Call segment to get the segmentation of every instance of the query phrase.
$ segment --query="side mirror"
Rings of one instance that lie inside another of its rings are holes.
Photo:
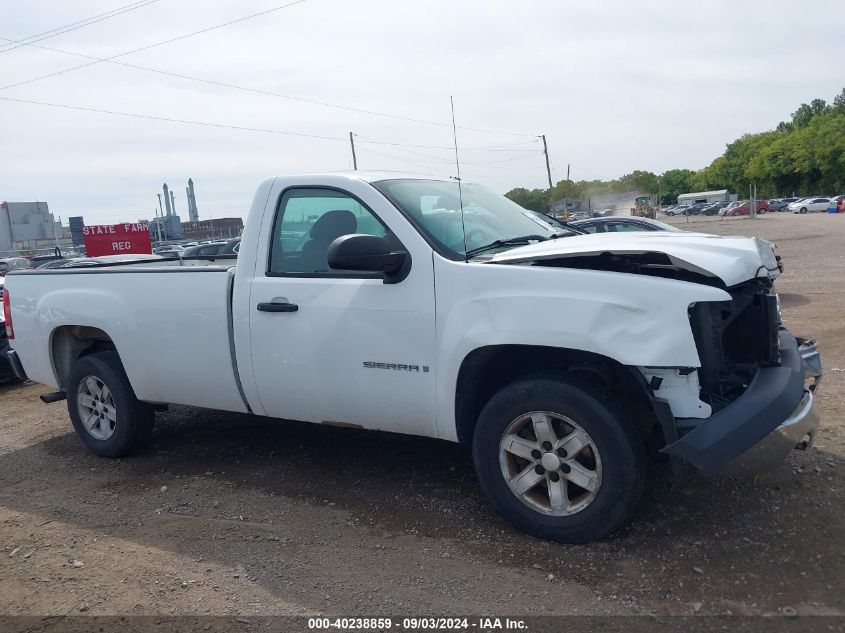
[[[410,255],[405,251],[393,251],[385,238],[364,234],[348,234],[335,239],[329,246],[327,253],[327,262],[332,269],[374,272],[380,272],[384,274],[385,283],[397,283],[406,277],[410,269]]]

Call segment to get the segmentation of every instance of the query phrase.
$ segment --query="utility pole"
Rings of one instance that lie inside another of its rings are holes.
[[[569,221],[568,210],[568,189],[570,178],[570,164],[567,162],[566,182],[564,196],[564,210],[563,217],[564,221]]]
[[[749,213],[752,218],[756,218],[756,186],[749,184]]]
[[[546,136],[543,134],[541,137],[543,143],[548,180],[549,188],[549,208],[551,212],[553,188],[550,165]]]
[[[357,161],[354,142],[353,134],[350,130],[349,134],[353,163],[353,169],[357,171]]]

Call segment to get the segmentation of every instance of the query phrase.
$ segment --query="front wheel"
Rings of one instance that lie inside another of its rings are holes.
[[[800,211],[801,214],[805,214],[807,212],[807,208],[801,208]]]
[[[581,543],[602,538],[618,528],[629,516],[639,498],[644,477],[641,441],[634,429],[626,423],[620,405],[605,393],[586,382],[564,382],[552,379],[531,379],[508,385],[491,398],[480,414],[474,433],[473,454],[476,472],[482,488],[495,508],[517,528],[539,537],[569,543]]]
[[[117,353],[112,350],[83,356],[73,366],[66,389],[69,414],[74,428],[87,448],[99,456],[108,457],[122,457],[145,445],[151,438],[154,421],[154,411],[149,405],[137,399]]]

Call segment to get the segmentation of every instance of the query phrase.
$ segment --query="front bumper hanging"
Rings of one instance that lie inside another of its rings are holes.
[[[696,424],[693,429],[677,440],[664,448],[663,452],[688,462],[707,474],[735,474],[764,472],[775,468],[795,446],[807,447],[811,444],[819,425],[818,415],[813,411],[813,399],[820,383],[822,372],[820,357],[815,342],[803,339],[797,340],[784,328],[779,335],[781,358],[781,366],[760,368],[744,393],[732,403],[706,420],[678,420],[683,426]]]

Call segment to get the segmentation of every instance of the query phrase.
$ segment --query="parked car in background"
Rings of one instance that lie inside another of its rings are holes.
[[[29,267],[34,269],[38,268],[42,265],[47,262],[64,259],[62,254],[56,253],[55,254],[43,255],[37,255],[29,258]]]
[[[748,199],[737,203],[733,203],[724,209],[724,216],[733,216],[750,215],[750,205]],[[769,204],[768,200],[756,200],[756,212],[759,214],[765,214],[769,208]]]
[[[839,206],[842,201],[845,201],[845,195],[840,195],[831,198],[827,209],[828,213],[838,213]]]
[[[183,255],[186,249],[184,246],[176,245],[169,245],[167,246],[163,246],[155,249],[153,254],[159,255],[165,257],[179,257]]]
[[[181,256],[184,258],[193,257],[226,256],[237,255],[241,239],[239,236],[226,241],[210,241],[185,249]]]
[[[689,209],[689,205],[676,205],[666,210],[665,214],[671,216],[680,215],[686,215],[686,211]]]
[[[590,233],[641,231],[682,231],[682,229],[676,227],[660,221],[642,217],[628,216],[611,216],[613,217],[595,218],[570,222],[568,226],[577,228]]]
[[[161,256],[152,254],[123,254],[119,255],[114,255],[91,257],[84,257],[65,260],[63,265],[57,268],[76,268],[98,266],[105,264],[115,265],[126,263],[134,263],[141,262],[145,260],[155,260],[159,261],[163,259]]]
[[[75,258],[59,258],[57,259],[53,259],[42,263],[35,268],[37,269],[48,269],[59,268],[63,267],[66,263]]]
[[[697,203],[688,207],[685,211],[685,215],[697,215],[702,214],[704,209],[710,206],[711,203]]]
[[[783,212],[788,211],[788,205],[799,200],[799,198],[791,197],[785,198],[773,199],[769,201],[769,211],[775,212]]]
[[[23,257],[9,257],[7,258],[0,259],[0,276],[5,276],[6,273],[15,270],[24,270],[30,268],[30,263],[28,259]]]
[[[702,214],[708,216],[717,215],[723,209],[727,207],[730,203],[730,201],[721,201],[710,204],[706,206],[702,209]]]
[[[741,205],[743,201],[733,201],[726,206],[717,213],[721,216],[728,215],[731,210]]]
[[[226,242],[212,242],[186,248],[182,254],[182,257],[213,256],[220,254],[221,249],[226,246]]]
[[[830,199],[826,197],[809,197],[790,204],[788,208],[794,213],[799,214],[818,212],[826,212],[830,203]]]
[[[221,250],[219,254],[222,255],[232,254],[237,255],[239,251],[241,241],[240,237],[228,240],[225,245]]]

